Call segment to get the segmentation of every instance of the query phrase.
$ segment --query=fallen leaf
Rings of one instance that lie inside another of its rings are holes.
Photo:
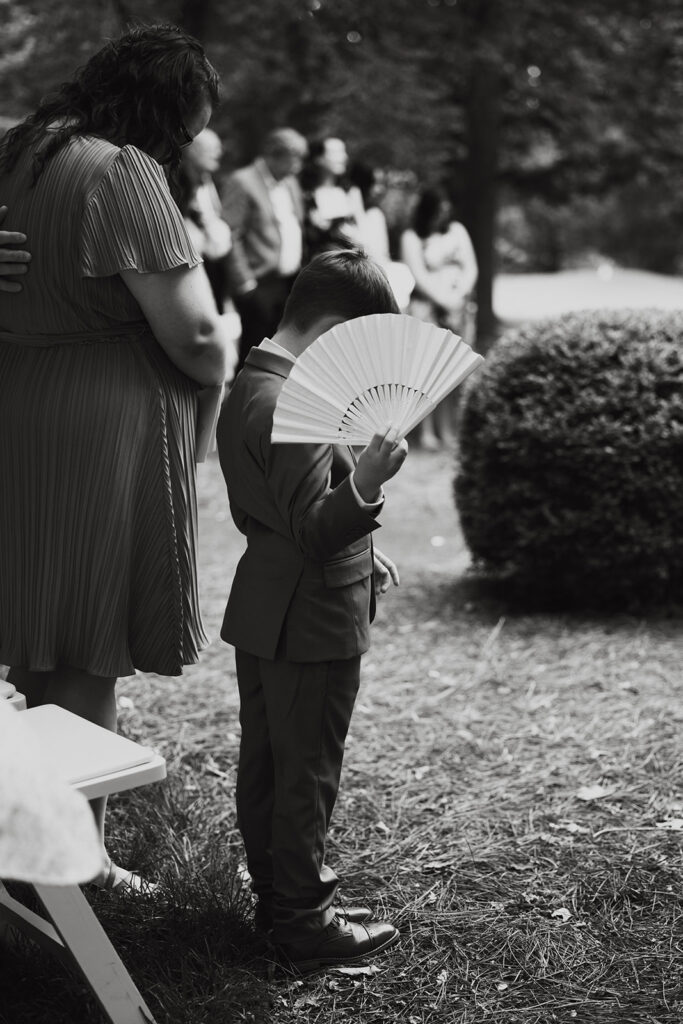
[[[502,992],[508,989],[509,985],[507,983],[503,982],[499,982],[496,987],[499,992]]]
[[[552,829],[566,831],[572,834],[588,834],[591,830],[574,822],[567,822],[555,823],[551,822],[548,826]]]
[[[576,793],[577,799],[584,801],[591,801],[601,799],[612,795],[615,791],[615,787],[605,787],[598,784],[581,787]]]
[[[436,982],[440,985],[445,985],[448,979],[448,971],[444,969],[438,974],[436,978]]]
[[[390,829],[384,822],[380,820],[375,824],[375,828],[380,831],[384,832],[386,834],[390,834]]]
[[[660,822],[656,823],[656,827],[659,828],[672,831],[683,831],[683,818],[673,818]]]
[[[335,973],[337,973],[349,976],[359,976],[357,975],[371,976],[380,972],[380,968],[376,965],[367,965],[369,966],[349,967],[344,967],[334,968]]]
[[[552,918],[558,919],[565,923],[572,917],[571,913],[568,909],[563,907],[564,908],[559,908],[553,911],[551,915]]]

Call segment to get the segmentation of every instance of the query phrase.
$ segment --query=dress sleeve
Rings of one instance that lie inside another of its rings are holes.
[[[80,260],[82,274],[86,277],[102,277],[115,275],[124,270],[136,270],[141,273],[163,272],[183,265],[193,267],[202,262],[190,239],[181,214],[171,195],[162,170],[154,160],[133,146],[125,146],[118,153],[86,202],[82,226]]]

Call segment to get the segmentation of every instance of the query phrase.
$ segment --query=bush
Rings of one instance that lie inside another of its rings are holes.
[[[586,604],[631,605],[680,597],[683,590],[683,314],[649,310],[584,312],[523,326],[500,339],[466,396],[460,422],[461,462],[455,482],[456,503],[466,541],[482,568],[538,594]]]

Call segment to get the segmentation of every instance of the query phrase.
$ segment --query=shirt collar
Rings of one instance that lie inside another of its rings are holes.
[[[281,345],[269,338],[265,338],[258,347],[262,350],[287,359],[292,363],[296,363],[296,357]]]

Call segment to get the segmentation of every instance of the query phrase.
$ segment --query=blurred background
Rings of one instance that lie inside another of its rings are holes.
[[[485,350],[498,332],[499,324],[583,306],[610,305],[683,306],[683,190],[679,187],[683,162],[683,10],[678,0],[491,0],[75,0],[0,0],[0,132],[22,118],[51,86],[63,80],[105,40],[138,21],[173,21],[201,39],[223,80],[223,102],[211,123],[223,142],[223,174],[254,159],[269,129],[290,124],[308,138],[334,135],[345,140],[350,156],[382,170],[386,187],[382,200],[394,250],[409,215],[411,198],[419,187],[444,185],[473,240],[479,264],[477,291],[479,348]]]

